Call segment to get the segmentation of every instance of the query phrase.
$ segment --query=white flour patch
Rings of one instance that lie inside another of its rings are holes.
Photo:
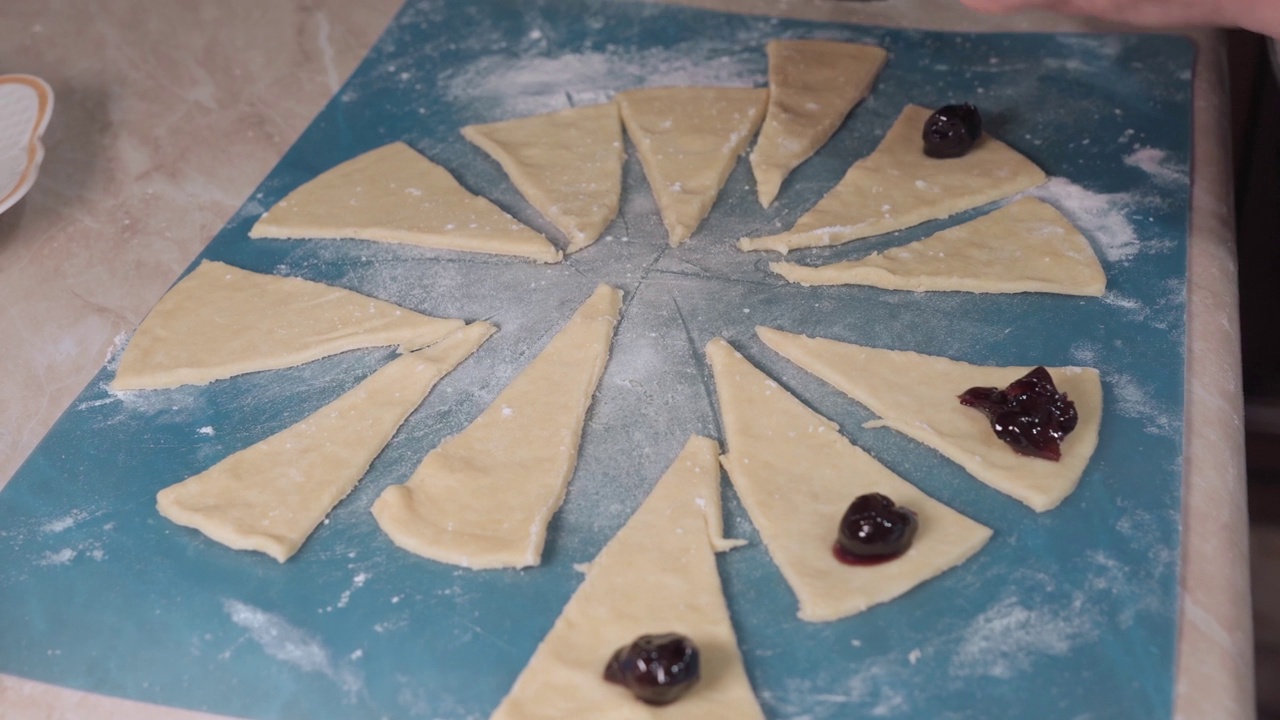
[[[372,575],[362,572],[354,576],[351,586],[341,594],[337,607],[341,608],[345,608],[349,603],[352,593],[362,587]]]
[[[1141,301],[1121,294],[1115,291],[1107,291],[1101,298],[1104,303],[1108,305],[1121,308],[1127,311],[1134,321],[1143,321],[1149,314],[1149,309]]]
[[[1036,658],[1043,655],[1064,656],[1075,646],[1094,640],[1098,633],[1082,596],[1078,596],[1066,607],[1027,608],[1012,596],[1000,601],[973,620],[963,634],[950,665],[950,675],[958,677],[989,676],[1006,680],[1031,669]]]
[[[1152,388],[1126,373],[1112,373],[1108,376],[1116,401],[1115,405],[1118,413],[1126,417],[1137,419],[1144,422],[1144,429],[1148,434],[1165,437],[1176,438],[1179,432],[1173,414],[1152,397]]]
[[[1143,147],[1128,155],[1124,160],[1126,165],[1139,168],[1151,175],[1156,181],[1165,184],[1185,184],[1189,182],[1189,177],[1185,171],[1167,163],[1167,152],[1155,148]]]
[[[1029,194],[1052,204],[1059,210],[1094,243],[1105,259],[1112,262],[1121,262],[1131,259],[1140,251],[1141,247],[1135,228],[1125,214],[1137,201],[1134,195],[1127,193],[1104,194],[1091,191],[1064,178],[1054,177],[1044,184],[1030,191]]]
[[[350,667],[335,667],[328,652],[318,639],[309,633],[292,625],[279,616],[233,599],[223,599],[223,608],[233,623],[247,631],[252,639],[259,644],[267,655],[306,672],[319,673],[331,678],[347,695],[349,700],[354,700],[356,695],[363,689],[363,681],[360,675]]]
[[[440,85],[446,98],[458,105],[483,105],[491,118],[502,119],[563,109],[570,106],[608,101],[612,93],[638,86],[689,86],[693,85],[750,86],[764,84],[765,76],[759,64],[747,64],[732,55],[734,48],[723,42],[704,41],[671,47],[621,51],[571,53],[554,57],[514,57],[488,56],[447,72]]]
[[[37,564],[43,566],[49,566],[68,565],[75,558],[77,554],[76,550],[68,547],[56,552],[45,552]]]
[[[41,527],[42,532],[49,533],[60,533],[70,528],[89,517],[88,513],[82,510],[76,510],[64,516],[48,522]]]

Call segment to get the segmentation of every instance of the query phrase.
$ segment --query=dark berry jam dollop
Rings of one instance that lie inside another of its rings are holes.
[[[695,644],[688,637],[673,633],[640,636],[630,645],[617,650],[606,665],[603,679],[627,687],[639,700],[652,705],[666,705],[679,699],[700,679],[699,653]]]
[[[975,408],[986,414],[997,436],[1019,453],[1055,461],[1061,458],[1060,442],[1077,426],[1078,416],[1074,403],[1058,391],[1050,374],[1044,367],[1037,367],[1002,390],[991,387],[977,387],[969,389],[958,397],[962,405]]]
[[[968,153],[982,135],[982,121],[980,113],[974,105],[966,103],[957,105],[947,105],[934,112],[925,122],[923,130],[924,152],[930,157],[942,159],[959,157]]]
[[[885,562],[901,555],[909,548],[916,533],[918,523],[915,513],[907,508],[898,506],[887,496],[876,492],[858,496],[851,504],[842,518],[834,551],[837,559],[847,564],[865,565]]]

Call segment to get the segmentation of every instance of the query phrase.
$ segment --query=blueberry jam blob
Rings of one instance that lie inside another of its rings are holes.
[[[926,120],[923,129],[924,153],[930,157],[941,159],[961,157],[971,150],[982,134],[982,118],[976,107],[968,103],[956,105],[948,105],[938,109]]]
[[[617,650],[607,664],[603,676],[605,680],[626,687],[640,700],[651,705],[666,705],[679,699],[698,682],[700,675],[698,647],[688,638],[675,632],[640,636],[631,644]]]
[[[986,414],[997,437],[1019,453],[1058,462],[1061,456],[1061,442],[1077,426],[1078,416],[1075,405],[1064,393],[1059,393],[1049,372],[1042,366],[1034,369],[1002,390],[990,387],[977,387],[969,389],[959,396],[960,404],[980,410]]]
[[[905,507],[897,506],[891,498],[879,493],[869,493],[857,497],[850,505],[841,520],[837,539],[833,551],[837,559],[844,563],[854,565],[874,565],[899,557],[910,547],[918,526],[917,518],[914,512]]]

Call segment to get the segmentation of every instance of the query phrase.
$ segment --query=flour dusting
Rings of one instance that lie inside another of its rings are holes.
[[[1055,177],[1028,193],[1052,204],[1058,209],[1095,244],[1107,261],[1120,262],[1128,260],[1135,256],[1141,248],[1136,230],[1125,213],[1136,204],[1136,197],[1129,193],[1104,194],[1091,191],[1065,178]]]
[[[41,559],[37,561],[37,565],[48,566],[68,565],[77,555],[76,549],[68,548],[64,548],[56,552],[45,552]]]
[[[1189,182],[1188,174],[1183,170],[1167,162],[1167,153],[1160,149],[1145,147],[1140,147],[1124,159],[1126,165],[1139,168],[1151,175],[1153,179],[1163,184],[1185,184]]]
[[[359,674],[349,667],[335,668],[329,653],[317,638],[309,633],[292,625],[283,618],[250,605],[231,599],[224,599],[223,608],[233,623],[249,632],[250,637],[259,644],[267,655],[306,672],[319,673],[331,678],[347,695],[349,700],[354,700],[356,695],[363,689],[363,681]]]
[[[1064,656],[1076,645],[1096,639],[1097,632],[1082,597],[1078,596],[1065,608],[1042,607],[1028,608],[1012,597],[1002,600],[974,619],[963,635],[950,665],[950,675],[962,677],[985,676],[1007,679],[1030,669],[1035,659],[1041,655]]]
[[[70,528],[89,517],[88,513],[82,510],[75,510],[64,516],[51,521],[42,526],[41,530],[46,533],[60,533]]]

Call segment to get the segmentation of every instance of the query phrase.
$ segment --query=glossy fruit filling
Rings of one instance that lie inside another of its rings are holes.
[[[1078,416],[1075,405],[1065,394],[1058,392],[1051,375],[1044,367],[1037,367],[1002,390],[992,387],[977,387],[969,389],[959,396],[960,404],[980,410],[986,415],[997,437],[1019,453],[1058,462],[1061,456],[1061,442],[1077,426]]]
[[[918,523],[915,513],[907,508],[896,505],[892,499],[880,493],[869,493],[857,497],[849,506],[841,520],[837,538],[833,551],[837,559],[847,564],[860,565],[878,564],[899,557],[909,548],[916,533]]]
[[[617,650],[606,665],[603,679],[627,687],[639,700],[652,705],[666,705],[679,699],[696,684],[700,676],[698,647],[688,638],[675,632],[641,636],[631,644]]]
[[[980,113],[974,105],[966,103],[957,105],[948,105],[938,109],[926,120],[923,130],[924,153],[930,157],[942,159],[959,157],[968,153],[978,141],[982,133],[982,121]]]

